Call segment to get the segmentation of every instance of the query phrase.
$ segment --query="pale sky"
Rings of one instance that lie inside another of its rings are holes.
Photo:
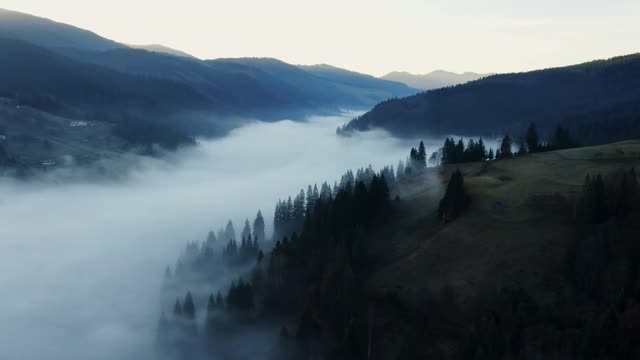
[[[0,0],[0,8],[25,12],[87,29],[119,42],[134,44],[161,44],[185,51],[201,58],[236,57],[274,57],[293,64],[325,63],[378,76],[396,70],[423,73],[438,69],[454,71],[497,72],[521,71],[576,63],[640,51],[640,0],[321,0],[316,1],[294,0],[188,0],[174,1],[152,0]]]

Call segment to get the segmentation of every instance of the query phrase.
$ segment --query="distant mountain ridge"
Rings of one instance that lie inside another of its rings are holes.
[[[167,130],[183,132],[191,136],[217,134],[234,126],[230,118],[256,118],[264,120],[275,120],[285,118],[303,119],[306,114],[336,112],[346,109],[365,109],[387,98],[410,95],[418,91],[403,84],[332,67],[307,67],[291,65],[276,59],[252,58],[201,60],[183,52],[160,45],[129,46],[107,39],[89,31],[26,14],[0,9],[0,44],[4,52],[0,55],[0,97],[19,100],[22,104],[60,116],[76,117],[85,120],[116,121],[121,131],[129,127],[139,134],[144,133],[144,128],[159,125]]]
[[[116,49],[126,47],[114,41],[107,39],[87,30],[82,29],[69,25],[57,22],[51,20],[0,8],[0,37],[7,38],[14,38],[29,42],[42,47],[49,48],[79,48],[94,51],[102,51]]]
[[[131,48],[147,50],[148,51],[166,54],[182,57],[196,59],[196,57],[180,50],[175,49],[162,45],[158,44],[138,45],[127,44],[125,45]]]
[[[372,128],[383,128],[399,136],[462,135],[480,135],[499,136],[509,133],[515,136],[522,134],[530,122],[535,122],[543,133],[549,133],[557,124],[564,123],[571,118],[575,118],[569,123],[574,127],[579,125],[580,120],[593,117],[580,115],[603,111],[614,111],[620,104],[640,104],[640,53],[570,66],[519,73],[495,75],[460,85],[428,91],[404,98],[387,100],[377,105],[369,112],[347,124],[346,130],[364,130]],[[629,118],[637,107],[625,105],[625,118]],[[619,137],[630,129],[620,129]]]
[[[392,72],[381,77],[383,79],[400,82],[417,89],[428,90],[461,84],[483,78],[494,74],[481,74],[473,72],[456,73],[442,70],[438,70],[425,74],[412,74],[408,72]]]

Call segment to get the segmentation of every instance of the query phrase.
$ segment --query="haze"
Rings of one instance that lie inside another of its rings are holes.
[[[536,1],[530,0],[514,3],[506,0],[470,1],[417,0],[383,1],[340,1],[334,0],[312,3],[291,0],[257,1],[213,1],[187,0],[179,2],[135,1],[116,0],[108,2],[94,1],[61,0],[53,2],[38,0],[2,0],[0,7],[25,12],[88,29],[106,37],[128,44],[161,44],[182,50],[202,58],[235,57],[275,57],[290,63],[305,64],[325,63],[375,75],[381,75],[396,70],[423,73],[438,69],[487,73],[521,71],[577,63],[599,58],[605,58],[639,51],[636,40],[640,35],[637,16],[640,11],[640,3],[632,0],[599,1],[595,0]]]
[[[144,159],[125,180],[99,182],[82,180],[13,182],[5,179],[0,185],[0,217],[4,220],[0,232],[0,273],[5,274],[0,286],[5,301],[0,309],[0,358],[28,360],[53,359],[148,359],[152,354],[156,323],[159,312],[159,296],[164,266],[173,264],[187,241],[204,240],[207,231],[224,225],[230,217],[239,229],[246,216],[252,218],[262,208],[270,232],[274,205],[277,199],[286,197],[307,184],[325,180],[332,182],[346,170],[371,164],[377,169],[406,157],[408,143],[393,138],[382,132],[370,132],[351,138],[335,137],[334,128],[348,118],[314,118],[308,123],[285,121],[272,124],[258,123],[235,130],[227,137],[213,141],[202,141],[200,146],[155,160]]]

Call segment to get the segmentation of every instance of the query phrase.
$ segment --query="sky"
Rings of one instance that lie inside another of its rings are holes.
[[[522,71],[577,63],[590,60],[638,52],[640,1],[634,0],[402,0],[329,0],[317,1],[295,0],[183,0],[179,1],[133,0],[0,0],[0,7],[41,16],[87,29],[120,42],[134,44],[161,44],[188,52],[200,58],[241,57],[273,57],[295,64],[310,64],[325,63],[379,76],[395,70],[423,73],[438,69],[453,71],[498,72]]]

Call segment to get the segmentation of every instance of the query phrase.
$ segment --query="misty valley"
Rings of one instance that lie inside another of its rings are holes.
[[[291,0],[228,2],[75,1],[5,0],[2,5],[19,11],[0,9],[0,295],[0,360],[594,360],[639,360],[640,356],[640,56],[637,50],[639,2],[620,0],[605,2],[568,0],[549,5],[527,0],[511,5],[499,0],[443,2],[434,0],[385,2],[328,0],[320,4],[300,4]]]

